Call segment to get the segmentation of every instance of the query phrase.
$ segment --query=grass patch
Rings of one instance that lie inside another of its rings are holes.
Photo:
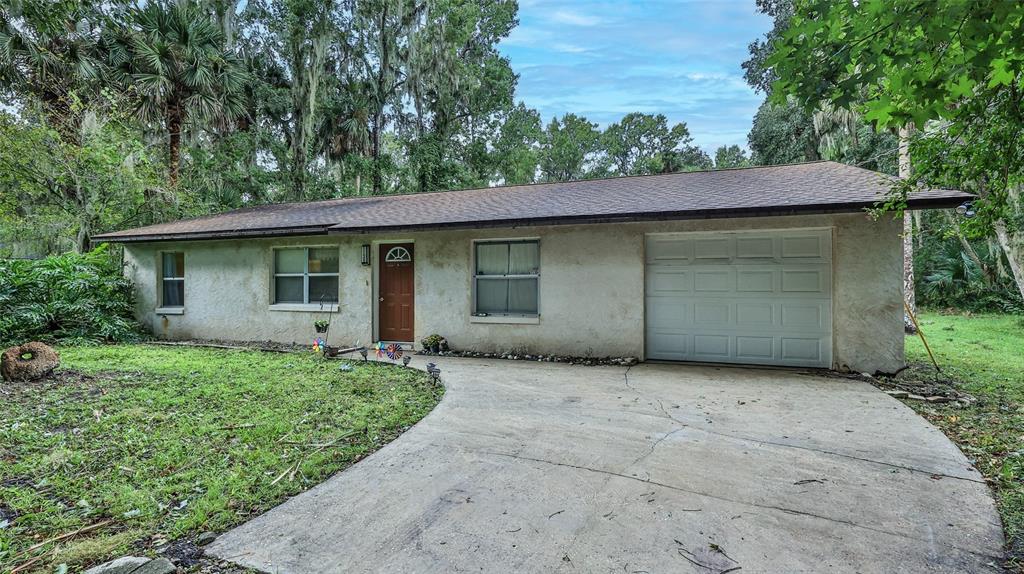
[[[937,376],[919,337],[907,337],[907,359],[912,366],[898,376],[897,380],[918,384],[948,384],[975,397],[978,401],[968,406],[936,405],[912,401],[906,403],[946,433],[974,463],[992,486],[1006,533],[1010,570],[1024,572],[1024,317],[1009,315],[951,315],[924,313],[918,319],[943,372]]]
[[[65,562],[72,571],[132,550],[137,552],[204,531],[219,531],[241,522],[314,485],[386,444],[427,414],[439,400],[443,391],[419,371],[372,363],[350,362],[351,371],[340,371],[340,361],[319,361],[309,355],[121,345],[61,349],[62,369],[51,378],[37,383],[5,384],[0,421],[0,564],[3,571],[45,553],[36,565],[41,572]],[[38,543],[109,519],[110,523],[84,535],[29,549]]]

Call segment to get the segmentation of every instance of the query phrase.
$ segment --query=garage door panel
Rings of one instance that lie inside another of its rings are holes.
[[[691,238],[681,237],[674,237],[670,238],[656,238],[650,239],[647,243],[647,262],[657,262],[668,263],[676,261],[690,261],[693,257],[693,243]]]
[[[794,231],[647,236],[647,357],[657,359],[831,367],[831,230],[799,230]]]
[[[700,293],[725,293],[734,291],[734,282],[735,270],[727,268],[712,270],[698,270],[694,272],[694,291]]]
[[[648,326],[662,332],[669,330],[685,330],[692,322],[690,313],[691,303],[675,298],[650,298],[647,303],[648,315]]]
[[[827,293],[826,278],[828,274],[826,269],[799,269],[790,267],[782,270],[781,292],[786,293]]]
[[[820,339],[816,338],[781,337],[781,359],[788,360],[814,362],[820,361],[822,357],[822,345]]]
[[[777,271],[772,269],[736,269],[736,275],[737,279],[736,290],[740,292],[751,293],[774,293],[777,289]]]
[[[775,359],[775,338],[770,336],[755,337],[751,336],[736,336],[736,357],[745,360],[770,361]]]
[[[702,329],[728,329],[731,325],[730,303],[702,300],[694,300],[694,323]]]
[[[701,360],[719,360],[728,359],[731,355],[730,351],[731,347],[731,337],[727,335],[720,335],[700,334],[693,336],[693,354]]]
[[[736,240],[736,257],[746,259],[757,259],[774,258],[776,255],[776,248],[777,242],[773,236],[761,236],[759,237],[738,237]]]
[[[830,259],[830,247],[827,251],[825,238],[821,234],[801,235],[796,235],[789,235],[781,237],[781,255],[783,259],[788,259],[799,258],[803,259],[810,258],[825,258]]]
[[[750,301],[736,304],[736,326],[743,328],[772,328],[776,326],[776,304],[770,303]]]
[[[781,305],[781,325],[784,329],[811,332],[824,332],[829,331],[831,327],[827,319],[829,315],[828,302],[810,303],[786,303]]]
[[[693,246],[694,258],[698,260],[715,259],[727,259],[731,258],[733,254],[732,245],[732,238],[728,237],[707,237],[705,238],[698,238],[693,241]]]
[[[647,274],[647,291],[649,295],[668,295],[692,291],[692,272],[687,269],[657,269]]]
[[[687,357],[692,356],[688,343],[690,336],[685,334],[663,332],[652,338],[652,340],[650,352],[655,354],[659,357],[665,359],[686,360]]]

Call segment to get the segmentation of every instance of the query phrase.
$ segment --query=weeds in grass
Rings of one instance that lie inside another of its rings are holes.
[[[43,552],[50,554],[38,563],[41,568],[66,563],[74,569],[113,557],[131,544],[143,548],[207,530],[219,531],[269,509],[287,497],[308,488],[388,443],[431,410],[443,392],[419,371],[381,364],[353,362],[349,371],[340,371],[338,361],[317,361],[307,355],[123,345],[61,349],[64,369],[46,381],[7,386],[0,428],[0,494],[7,523],[0,531],[0,564],[20,564]],[[85,535],[25,552],[36,543],[107,519],[112,523]]]
[[[935,405],[912,400],[907,403],[950,437],[984,476],[993,489],[1005,530],[1010,569],[1024,572],[1024,351],[1024,318],[1011,315],[943,315],[928,313],[921,316],[921,327],[927,334],[942,371],[941,377],[961,391],[973,396],[978,400],[969,406]],[[930,382],[937,376],[919,339],[907,338],[907,356],[912,366],[899,376],[900,380]]]

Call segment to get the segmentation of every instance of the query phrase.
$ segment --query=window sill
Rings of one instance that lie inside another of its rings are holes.
[[[308,312],[336,313],[338,310],[338,304],[329,304],[321,306],[319,303],[313,304],[284,303],[280,304],[273,304],[268,307],[270,311]]]
[[[497,324],[539,324],[540,320],[540,316],[511,316],[490,315],[486,316],[470,316],[470,323]]]
[[[156,308],[154,312],[157,315],[184,315],[184,307],[162,307],[160,308]]]

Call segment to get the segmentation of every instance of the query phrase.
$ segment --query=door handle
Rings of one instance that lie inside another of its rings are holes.
[[[382,298],[381,296],[379,299],[380,302],[383,302],[384,300],[383,296]]]

